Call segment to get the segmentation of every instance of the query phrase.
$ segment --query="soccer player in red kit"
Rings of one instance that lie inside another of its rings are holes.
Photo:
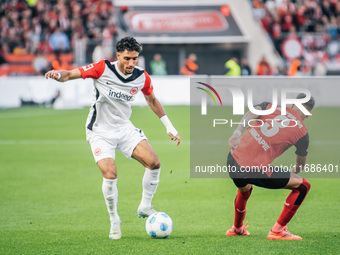
[[[61,82],[81,78],[92,78],[94,85],[93,103],[86,122],[86,137],[91,147],[94,158],[103,176],[102,190],[109,214],[111,223],[109,238],[114,239],[121,239],[121,221],[117,209],[118,194],[117,183],[117,170],[115,162],[115,149],[119,150],[128,158],[134,158],[145,167],[145,171],[142,183],[143,189],[142,198],[137,210],[138,217],[147,217],[156,212],[151,205],[152,199],[159,183],[160,167],[160,162],[157,155],[147,140],[142,130],[137,128],[131,123],[130,118],[132,112],[130,102],[134,100],[138,92],[142,92],[149,106],[160,119],[164,125],[170,138],[180,144],[181,139],[178,133],[167,116],[162,106],[153,93],[153,87],[151,79],[146,71],[137,66],[138,57],[143,47],[132,37],[125,37],[116,43],[117,54],[117,61],[112,63],[104,59],[98,62],[69,71],[63,70],[58,71],[52,70],[46,73],[44,77],[54,79]]]
[[[268,115],[256,115],[251,112],[246,113],[235,131],[228,142],[231,151],[228,156],[227,165],[230,170],[229,174],[238,188],[238,192],[234,203],[235,211],[234,225],[226,233],[227,236],[251,235],[246,229],[248,224],[242,225],[246,214],[246,203],[251,194],[253,185],[270,189],[287,189],[292,190],[285,202],[283,211],[275,224],[268,234],[267,238],[273,240],[298,240],[302,238],[287,231],[287,225],[294,215],[306,196],[311,186],[309,182],[304,178],[296,174],[305,168],[307,157],[307,151],[309,143],[309,138],[307,130],[303,122],[309,115],[305,115],[301,109],[296,105],[292,105],[292,107],[287,109],[287,115],[281,115],[281,106],[277,107],[274,112]],[[276,158],[293,145],[296,147],[296,165],[291,169],[278,168],[270,165]],[[266,110],[271,109],[272,103],[264,102],[254,107],[258,110]],[[312,96],[307,103],[301,104],[310,112],[316,104]],[[306,94],[298,94],[297,99],[304,99]],[[243,135],[241,135],[247,123],[249,126]],[[252,124],[248,124],[252,119],[256,119]]]

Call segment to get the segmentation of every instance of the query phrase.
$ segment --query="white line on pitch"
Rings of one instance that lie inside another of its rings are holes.
[[[83,140],[32,140],[26,139],[28,140],[0,140],[0,145],[15,145],[19,144],[24,145],[45,144],[47,145],[52,144],[66,144],[70,145],[85,144],[87,143],[85,139]],[[181,143],[186,145],[190,144],[195,145],[219,145],[223,144],[227,145],[227,141],[221,140],[208,140],[200,141],[196,140],[192,141],[186,140],[182,140]],[[315,140],[310,142],[311,144],[320,145],[340,145],[340,140]],[[152,140],[148,139],[151,144],[172,144],[176,142],[170,140]]]
[[[36,145],[34,144],[41,145],[57,145],[61,144],[72,145],[76,145],[87,144],[86,140],[82,140],[0,140],[0,145]],[[168,140],[150,140],[148,141],[152,144],[174,144],[175,142],[176,141],[171,141],[170,139]],[[181,144],[190,144],[189,141],[182,141]]]

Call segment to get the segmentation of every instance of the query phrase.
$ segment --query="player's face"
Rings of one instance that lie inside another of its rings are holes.
[[[123,74],[127,75],[132,73],[134,69],[135,66],[137,65],[139,53],[135,51],[129,51],[125,50],[124,52],[117,52],[118,65],[119,69]]]

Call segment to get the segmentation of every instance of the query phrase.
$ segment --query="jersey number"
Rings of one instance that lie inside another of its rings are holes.
[[[272,127],[270,127],[270,125],[268,122],[264,123],[265,124],[261,126],[261,132],[267,137],[271,137],[277,134],[281,128],[283,128],[287,127],[287,125],[283,125],[283,121],[288,120],[289,120],[286,116],[282,115],[278,115],[280,116],[276,116],[272,121]]]
[[[94,67],[94,65],[92,64],[85,66],[82,67],[84,71],[86,71]]]

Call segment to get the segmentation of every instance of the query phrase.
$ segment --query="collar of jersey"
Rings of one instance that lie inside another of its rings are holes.
[[[124,75],[123,73],[119,71],[119,69],[117,65],[117,61],[113,63],[112,63],[107,60],[105,60],[105,62],[109,69],[115,74],[118,79],[124,83],[128,83],[133,81],[139,77],[144,73],[144,70],[140,69],[139,69],[135,67],[132,74],[128,75]]]

